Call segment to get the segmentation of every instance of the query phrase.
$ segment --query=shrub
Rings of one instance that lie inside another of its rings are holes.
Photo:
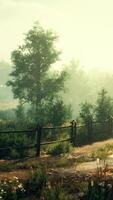
[[[86,195],[85,194],[83,198],[81,199],[83,200],[112,200],[113,198],[113,184],[110,183],[106,181],[102,181],[103,180],[99,181],[93,181],[89,182],[88,189],[88,191]]]
[[[0,158],[8,157],[13,158],[20,158],[24,157],[28,155],[28,148],[27,148],[33,141],[25,135],[7,134],[1,134],[0,139]]]
[[[45,170],[45,169],[39,166],[37,170],[31,172],[31,176],[25,181],[23,183],[19,181],[17,177],[13,177],[13,179],[8,180],[0,181],[0,199],[3,200],[30,200],[34,199],[39,200],[70,200],[74,199],[69,196],[65,191],[61,182],[51,182],[53,181],[49,179]]]
[[[14,177],[13,180],[5,180],[0,182],[0,199],[3,200],[18,200],[25,196],[25,190],[22,183],[19,181],[17,177]]]
[[[53,145],[51,145],[48,149],[47,153],[51,155],[56,156],[62,154],[69,153],[72,149],[72,145],[70,143],[64,142],[62,143],[57,143]]]
[[[65,191],[64,192],[63,188],[58,185],[57,187],[53,188],[48,188],[45,190],[43,195],[44,199],[45,200],[71,200],[73,199],[68,196],[70,195],[67,195]]]
[[[43,191],[43,190],[46,186],[47,182],[47,175],[45,169],[41,167],[42,168],[37,168],[39,169],[31,173],[31,175],[29,179],[27,180],[26,181],[24,185],[25,185],[25,190],[27,191],[27,195],[31,195],[32,194],[37,196],[38,198],[42,196],[41,195]]]
[[[28,148],[27,148],[30,144],[31,142],[26,135],[21,135],[16,138],[17,140],[15,146],[16,152],[18,153],[18,157],[20,158],[25,157],[28,155]]]

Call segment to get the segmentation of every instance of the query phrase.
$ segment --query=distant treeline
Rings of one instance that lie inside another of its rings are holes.
[[[112,98],[113,96],[113,92],[112,88],[113,82],[113,74],[111,71],[110,73],[94,71],[93,70],[89,72],[85,71],[83,67],[81,67],[79,62],[73,61],[67,66],[67,71],[69,75],[69,76],[65,83],[66,91],[66,92],[62,94],[63,96],[64,101],[66,104],[70,103],[72,107],[73,113],[73,117],[77,117],[78,114],[80,109],[80,104],[86,101],[95,103],[96,100],[98,92],[103,88],[108,91],[108,93]],[[9,101],[13,103],[13,95],[11,90],[12,89],[4,85],[9,79],[9,73],[11,72],[12,68],[8,63],[2,61],[1,63],[0,61],[0,101],[3,102],[7,102]]]

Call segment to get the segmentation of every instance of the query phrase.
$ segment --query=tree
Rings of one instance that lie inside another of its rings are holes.
[[[96,116],[97,121],[103,122],[110,117],[113,113],[113,101],[111,97],[109,96],[108,95],[107,91],[104,89],[102,89],[101,92],[98,93],[98,97],[95,110]]]
[[[59,126],[61,125],[65,122],[70,120],[71,118],[72,113],[71,106],[72,105],[65,105],[63,101],[60,99],[56,99],[55,101],[51,102],[48,106],[48,110],[47,114],[48,112],[49,123],[55,126],[55,125],[59,125]]]
[[[46,104],[51,101],[58,96],[59,92],[60,91],[64,89],[64,82],[66,77],[66,73],[67,72],[63,71],[59,74],[57,73],[51,74],[53,73],[49,73],[49,71],[51,67],[55,62],[59,60],[60,51],[56,50],[55,43],[57,39],[58,38],[56,34],[49,30],[45,30],[38,24],[36,24],[25,36],[24,44],[20,46],[15,50],[12,53],[11,59],[13,64],[13,70],[11,74],[12,80],[8,81],[7,85],[12,87],[13,95],[14,93],[14,98],[18,99],[21,104],[29,103],[33,109],[34,109],[35,113],[36,120],[39,121],[39,119],[43,118],[43,109]]]
[[[24,106],[20,103],[22,102],[20,102],[15,111],[16,116],[16,120],[18,123],[18,125],[22,127],[23,126],[24,126],[25,119],[25,115]]]
[[[87,102],[83,103],[81,105],[80,113],[80,117],[84,123],[86,123],[90,120],[93,120],[94,116],[94,110],[93,105]]]

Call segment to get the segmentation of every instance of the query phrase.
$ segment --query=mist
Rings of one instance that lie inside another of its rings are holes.
[[[113,97],[113,88],[112,90],[113,82],[113,73],[110,71],[106,72],[95,69],[87,70],[81,65],[80,61],[72,60],[70,63],[65,65],[64,68],[67,72],[68,76],[67,80],[65,82],[65,92],[62,94],[64,102],[71,105],[72,107],[73,118],[74,118],[78,117],[81,103],[88,102],[94,104],[96,103],[96,101],[98,94],[102,88],[106,89],[107,93],[108,91],[109,96]],[[0,64],[0,109],[5,109],[12,108],[17,106],[17,102],[14,100],[13,95],[11,88],[6,86],[6,82],[10,79],[9,74],[11,73],[12,69],[11,64],[8,63],[4,61],[1,61]]]
[[[73,117],[77,117],[79,113],[81,103],[88,102],[94,104],[96,103],[96,101],[98,94],[103,88],[107,91],[109,96],[113,97],[113,88],[112,90],[113,84],[113,72],[109,71],[107,72],[101,71],[97,69],[87,70],[83,67],[81,65],[79,61],[74,61],[74,60],[70,62],[70,63],[66,68],[69,74],[68,80],[67,80],[65,84],[66,90],[65,94],[63,95],[64,101],[68,104],[69,102],[72,106],[73,113]]]
[[[13,95],[11,91],[11,88],[7,87],[6,84],[6,83],[9,78],[9,74],[10,74],[12,69],[10,64],[2,60],[1,62],[0,60],[0,103],[5,103],[10,101],[10,103],[13,99]]]

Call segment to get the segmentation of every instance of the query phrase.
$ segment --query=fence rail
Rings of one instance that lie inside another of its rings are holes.
[[[70,141],[70,138],[67,139],[54,141],[47,142],[43,142],[39,144],[41,145],[44,145],[53,144],[57,143],[62,142]]]
[[[0,135],[3,134],[15,134],[24,133],[29,135],[29,133],[33,136],[34,134],[35,138],[35,144],[33,144],[26,146],[22,147],[24,149],[36,149],[36,156],[38,156],[39,158],[41,151],[41,146],[64,142],[68,142],[72,143],[73,146],[78,146],[82,144],[86,144],[92,142],[96,140],[99,140],[99,136],[101,141],[101,132],[103,136],[104,131],[105,133],[106,131],[106,137],[112,137],[113,135],[113,117],[110,117],[109,119],[104,122],[98,122],[89,120],[88,122],[84,124],[80,124],[73,120],[70,124],[71,125],[62,126],[48,127],[44,127],[39,124],[38,124],[36,128],[31,130],[20,130],[0,131]],[[56,138],[57,139],[52,139],[51,135],[49,141],[48,141],[44,134],[46,130],[48,136],[51,131],[56,131],[60,133],[61,131],[66,130],[68,131],[67,137],[63,139],[59,139],[57,136],[59,134],[56,134]],[[15,146],[16,149],[22,148],[17,145],[10,145],[2,147],[0,145],[0,150],[7,150],[12,148]],[[46,138],[46,141],[43,141],[43,137],[44,139]],[[98,133],[98,138],[97,135],[97,131]]]

